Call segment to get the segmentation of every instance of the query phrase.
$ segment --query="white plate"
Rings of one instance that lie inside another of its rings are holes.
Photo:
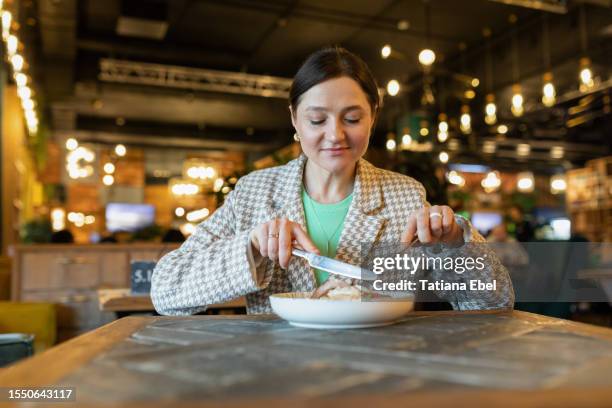
[[[277,315],[286,320],[293,326],[320,329],[347,329],[383,326],[392,324],[413,310],[414,303],[412,299],[381,301],[342,300],[320,299],[309,299],[310,293],[283,293],[270,296],[271,305],[273,310]]]

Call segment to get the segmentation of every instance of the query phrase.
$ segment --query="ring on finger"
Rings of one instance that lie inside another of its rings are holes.
[[[431,212],[433,213],[430,213],[429,217],[431,218],[438,217],[442,218],[442,214],[435,212]]]
[[[268,237],[271,238],[278,238],[279,236],[279,234],[277,233],[273,234],[268,234]]]

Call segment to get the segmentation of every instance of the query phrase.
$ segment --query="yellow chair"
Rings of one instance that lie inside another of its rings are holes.
[[[34,348],[35,352],[40,352],[54,345],[56,341],[57,332],[56,317],[56,308],[54,304],[50,303],[41,303],[0,302],[0,333],[21,333],[34,335]]]

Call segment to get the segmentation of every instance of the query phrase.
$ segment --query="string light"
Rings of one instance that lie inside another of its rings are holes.
[[[10,61],[12,65],[15,72],[20,72],[23,68],[24,64],[24,60],[22,56],[18,54],[14,54],[10,59]]]
[[[216,177],[216,172],[214,168],[209,166],[194,166],[187,169],[187,176],[194,179],[211,179]]]
[[[497,127],[497,132],[500,134],[505,135],[508,131],[508,127],[506,125],[502,124]]]
[[[26,86],[27,82],[27,77],[25,74],[21,73],[16,73],[14,77],[17,87],[22,87]]]
[[[16,54],[18,49],[18,41],[17,37],[13,35],[9,35],[6,40],[6,43],[7,53],[10,57]]]
[[[24,87],[19,87],[17,91],[19,97],[23,100],[27,100],[31,98],[32,94],[32,92],[30,88],[26,86],[22,86]]]
[[[441,163],[447,163],[449,159],[449,156],[447,152],[443,151],[441,152],[440,152],[438,157]]]
[[[18,53],[20,44],[19,39],[16,34],[11,34],[12,15],[9,11],[5,10],[1,12],[2,28],[2,37],[5,42],[7,55],[10,63],[13,69],[13,74],[17,88],[17,93],[21,101],[27,128],[29,134],[32,135],[38,132],[39,121],[35,109],[35,103],[32,97],[34,93],[31,87],[27,86],[28,79],[26,75],[21,72],[25,67],[26,64],[23,56]],[[0,1],[0,9],[2,6],[2,1]]]
[[[12,14],[8,11],[3,11],[1,16],[2,22],[2,36],[4,40],[6,40],[10,34],[9,33],[10,28],[12,20]]]
[[[93,166],[89,165],[95,160],[95,154],[90,149],[80,146],[69,152],[66,157],[66,167],[69,177],[74,179],[90,177],[93,173]]]

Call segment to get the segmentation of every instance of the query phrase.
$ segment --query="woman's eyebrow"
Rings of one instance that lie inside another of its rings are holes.
[[[325,111],[328,110],[324,107],[314,106],[310,106],[306,108],[305,111]]]
[[[361,106],[357,105],[352,105],[348,107],[347,107],[342,110],[342,112],[346,112],[354,110],[363,110],[363,108]]]
[[[342,112],[346,112],[354,110],[363,110],[363,108],[359,105],[352,105],[342,109]],[[318,106],[310,106],[305,109],[305,111],[327,111],[327,108]]]

